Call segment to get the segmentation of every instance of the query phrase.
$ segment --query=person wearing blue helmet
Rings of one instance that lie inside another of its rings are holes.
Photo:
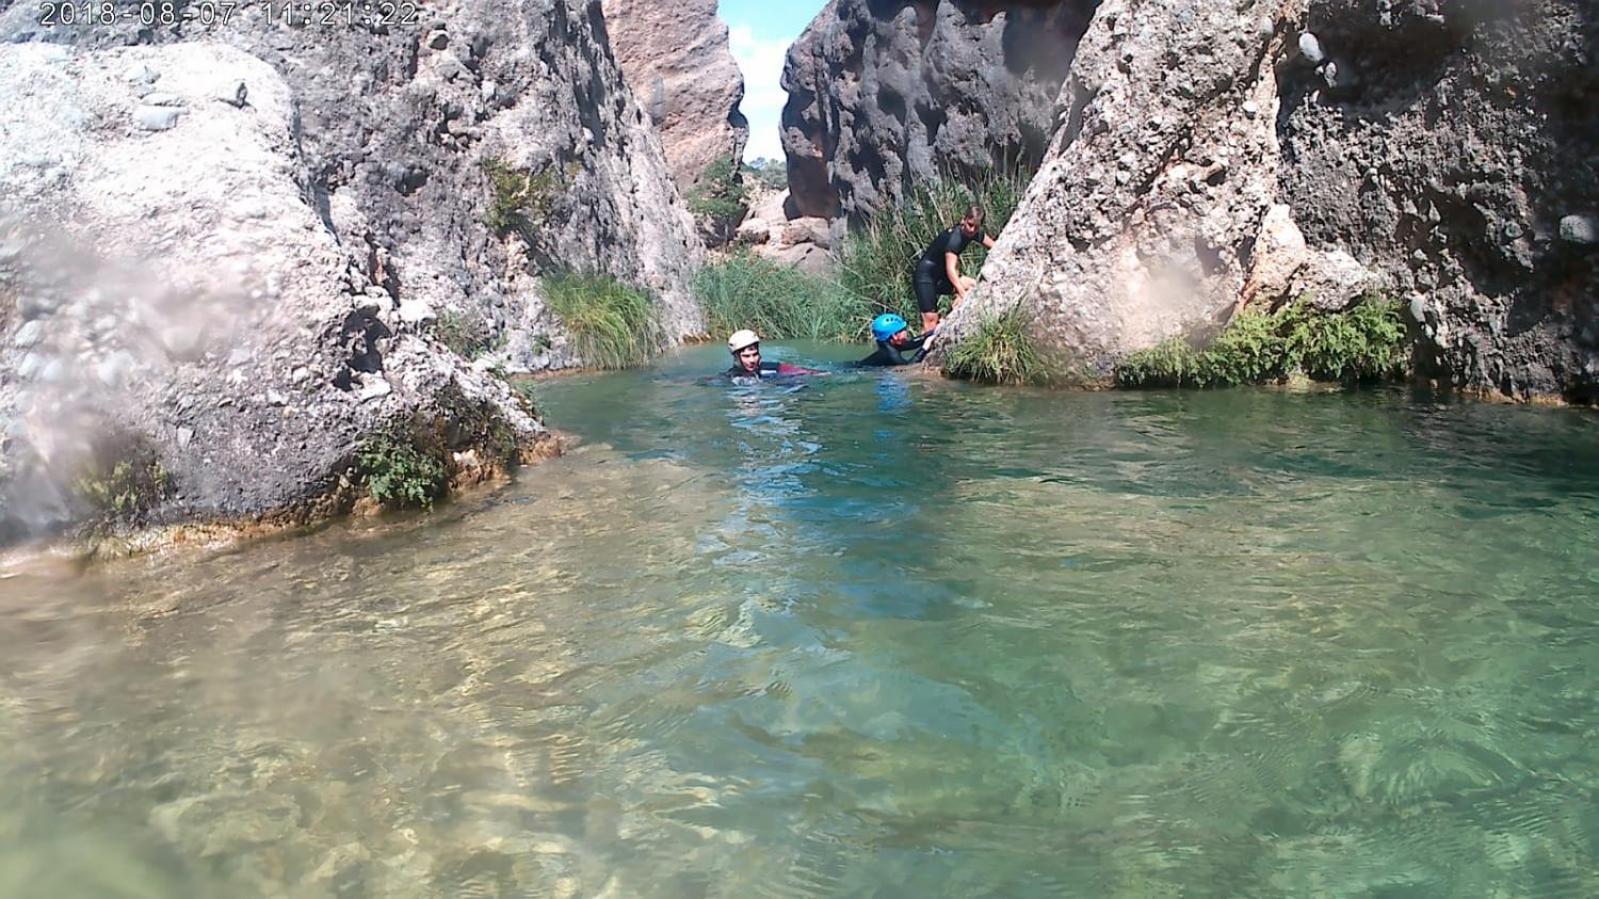
[[[876,344],[875,352],[857,364],[863,367],[899,366],[920,362],[927,353],[926,343],[933,333],[912,337],[905,320],[897,314],[886,313],[878,316],[872,322],[871,331]]]

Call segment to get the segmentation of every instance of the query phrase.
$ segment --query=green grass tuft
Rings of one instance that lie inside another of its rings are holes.
[[[695,292],[713,334],[723,335],[742,328],[751,328],[767,340],[790,339],[858,341],[868,333],[871,310],[832,279],[811,274],[742,252],[701,270],[695,280]]]
[[[663,334],[656,317],[656,305],[648,293],[601,274],[565,274],[544,279],[543,285],[546,303],[565,325],[581,363],[591,368],[618,369],[643,365],[658,353],[663,342]]]
[[[1053,368],[1035,341],[1032,328],[1033,318],[1017,307],[979,322],[974,331],[959,342],[949,353],[944,362],[944,373],[951,377],[986,383],[1006,385],[1045,384],[1054,380]]]
[[[1182,387],[1215,387],[1279,382],[1299,372],[1315,380],[1350,383],[1401,378],[1405,373],[1406,331],[1397,301],[1375,295],[1366,297],[1352,309],[1336,313],[1318,312],[1302,301],[1290,304],[1271,314],[1248,309],[1238,314],[1207,348],[1199,350],[1176,338],[1148,350],[1128,355],[1114,370],[1117,386],[1133,388]]]
[[[867,306],[869,316],[885,311],[899,313],[909,321],[920,320],[912,283],[912,271],[922,252],[937,234],[955,223],[974,202],[984,207],[987,215],[984,231],[996,237],[1005,227],[1020,201],[1033,174],[1030,170],[1014,168],[992,170],[967,184],[950,177],[939,178],[911,192],[895,206],[878,212],[866,225],[853,231],[845,240],[841,254],[841,284]],[[988,253],[979,245],[964,252],[961,262],[961,274],[976,277]]]

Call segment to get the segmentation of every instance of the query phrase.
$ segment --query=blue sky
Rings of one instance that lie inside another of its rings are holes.
[[[764,157],[782,159],[782,153],[778,129],[781,110],[787,98],[780,86],[782,66],[787,49],[825,4],[825,0],[719,0],[718,12],[729,28],[731,50],[745,79],[745,95],[741,108],[749,122],[750,134],[744,155],[746,160]]]

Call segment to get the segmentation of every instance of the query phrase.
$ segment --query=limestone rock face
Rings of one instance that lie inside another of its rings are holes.
[[[748,136],[748,125],[739,107],[744,91],[743,77],[730,51],[727,26],[717,16],[717,0],[604,0],[603,7],[610,45],[632,91],[657,128],[674,181],[685,196],[699,185],[707,168],[723,159],[737,166]]]
[[[6,127],[0,127],[0,539],[62,526],[87,513],[71,486],[86,457],[102,451],[107,437],[146,448],[169,476],[170,494],[152,516],[157,521],[275,515],[306,507],[337,491],[361,440],[400,421],[437,421],[448,444],[470,457],[474,444],[536,443],[546,433],[490,369],[529,370],[580,363],[541,292],[544,277],[567,270],[604,272],[652,291],[668,339],[703,328],[688,282],[703,253],[644,112],[631,98],[605,43],[598,3],[471,1],[429,6],[433,17],[402,28],[268,28],[239,10],[230,26],[205,32],[104,27],[42,30],[21,6],[0,13],[0,95],[7,98]],[[526,226],[497,233],[487,225],[497,196],[490,170],[497,166],[533,175]],[[486,335],[475,365],[440,343],[441,324],[467,321]]]
[[[1177,335],[1200,339],[1222,327],[1244,302],[1275,303],[1306,295],[1322,306],[1341,307],[1369,289],[1390,290],[1411,312],[1421,343],[1420,371],[1445,382],[1523,397],[1553,394],[1584,400],[1599,398],[1599,319],[1595,315],[1596,261],[1590,246],[1564,237],[1563,222],[1599,209],[1599,120],[1590,114],[1599,79],[1590,65],[1599,13],[1593,3],[1453,4],[1351,0],[1276,1],[1106,0],[1082,40],[1060,100],[1068,114],[1035,181],[985,265],[979,289],[951,318],[947,333],[956,340],[979,318],[1019,304],[1038,312],[1037,328],[1088,376],[1104,378],[1124,355]]]
[[[970,0],[831,0],[790,49],[781,83],[790,96],[781,118],[793,203],[792,215],[861,218],[895,200],[910,183],[949,171],[959,174],[998,164],[1036,164],[1057,128],[1057,95],[1095,2],[1091,0],[1052,2],[974,2]]]

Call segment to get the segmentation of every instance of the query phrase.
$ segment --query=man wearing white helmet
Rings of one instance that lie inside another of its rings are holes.
[[[780,376],[818,374],[819,372],[786,363],[762,362],[759,344],[760,338],[753,330],[742,329],[733,333],[728,340],[728,347],[735,364],[724,373],[728,378],[766,378]]]

